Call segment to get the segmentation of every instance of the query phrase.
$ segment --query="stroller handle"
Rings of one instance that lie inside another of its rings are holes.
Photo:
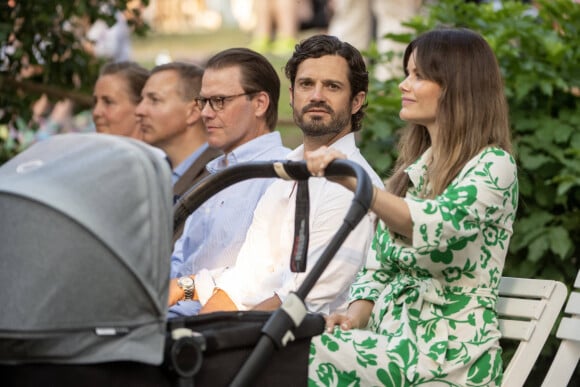
[[[361,166],[351,161],[345,160],[334,160],[325,170],[326,176],[352,176],[357,178],[357,184],[354,197],[340,227],[308,273],[295,293],[293,293],[283,302],[282,306],[273,313],[263,327],[261,336],[252,352],[236,375],[230,386],[235,387],[242,387],[251,385],[265,366],[274,350],[284,347],[294,336],[293,332],[300,326],[307,312],[304,300],[349,234],[353,230],[368,211],[372,202],[373,188],[370,178]],[[288,173],[306,180],[310,175],[307,170],[305,162],[297,162],[289,164],[287,169]]]
[[[252,178],[282,178],[286,180],[307,180],[311,175],[307,168],[305,161],[285,161],[251,162],[242,163],[227,168],[203,179],[186,192],[183,196],[174,206],[174,228],[183,223],[185,219],[214,194],[235,183]],[[325,175],[330,177],[341,176],[351,176],[357,178],[357,185],[353,202],[357,202],[356,206],[352,205],[345,219],[350,223],[358,224],[358,217],[365,214],[369,209],[373,194],[371,181],[368,175],[360,165],[351,161],[338,159],[330,163],[325,170]]]

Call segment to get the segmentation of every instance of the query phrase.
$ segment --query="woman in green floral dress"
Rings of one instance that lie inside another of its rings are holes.
[[[500,386],[502,376],[500,336],[495,308],[498,295],[498,286],[507,252],[517,206],[518,192],[516,165],[511,155],[508,115],[499,68],[492,50],[480,35],[465,29],[441,29],[428,32],[415,39],[406,49],[404,59],[406,77],[399,87],[402,94],[401,118],[410,124],[401,138],[397,165],[385,191],[375,191],[372,209],[381,219],[370,253],[351,290],[351,302],[345,315],[327,316],[327,333],[315,338],[312,343],[309,372],[310,385],[316,386]],[[331,148],[322,148],[306,156],[311,173],[321,176],[330,161],[344,156]],[[351,177],[339,181],[352,190],[355,184]]]

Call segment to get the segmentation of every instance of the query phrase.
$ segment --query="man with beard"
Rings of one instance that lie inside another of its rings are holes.
[[[280,306],[286,296],[297,289],[316,262],[342,222],[353,196],[352,192],[326,179],[310,179],[307,184],[309,193],[309,241],[306,267],[302,272],[292,272],[289,262],[293,248],[295,221],[296,196],[301,189],[296,182],[278,180],[270,186],[256,207],[253,220],[234,265],[219,271],[200,270],[194,277],[195,289],[193,297],[202,304],[201,313],[223,310],[244,310],[251,309],[272,310]],[[298,44],[284,71],[291,82],[290,97],[295,122],[303,132],[303,144],[286,156],[291,160],[302,160],[306,152],[311,152],[324,145],[339,149],[366,170],[375,186],[384,188],[381,180],[362,156],[356,146],[354,132],[360,130],[366,104],[365,99],[368,88],[368,74],[361,54],[349,44],[327,35],[316,35]],[[328,313],[345,309],[349,287],[365,259],[375,228],[375,215],[369,212],[343,244],[306,299],[309,311]],[[182,298],[183,292],[173,281],[170,285],[170,304]]]

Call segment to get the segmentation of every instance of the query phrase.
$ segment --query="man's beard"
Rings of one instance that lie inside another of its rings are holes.
[[[350,124],[351,116],[348,111],[343,111],[338,114],[329,106],[324,103],[312,103],[305,106],[300,112],[300,115],[295,109],[293,114],[294,120],[297,125],[303,131],[304,135],[312,137],[319,137],[333,134],[337,134],[341,132]],[[311,108],[323,109],[330,115],[331,119],[329,123],[325,124],[322,118],[312,118],[308,120],[303,119],[305,115]]]

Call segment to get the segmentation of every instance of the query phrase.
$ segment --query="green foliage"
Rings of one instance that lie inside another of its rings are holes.
[[[88,25],[99,18],[111,25],[115,22],[114,12],[127,10],[128,0],[72,0],[68,1],[44,0],[42,1],[15,1],[14,3],[3,1],[0,5],[0,164],[20,151],[24,137],[32,135],[30,121],[32,103],[44,93],[54,100],[66,97],[72,98],[81,109],[90,104],[90,94],[97,77],[102,61],[93,57],[84,50],[80,39],[83,34],[81,26]],[[129,23],[137,34],[144,34],[148,28],[142,22],[137,9],[133,9]]]

